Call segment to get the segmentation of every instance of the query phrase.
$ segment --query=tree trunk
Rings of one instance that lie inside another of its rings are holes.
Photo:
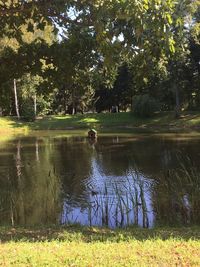
[[[175,114],[175,118],[178,118],[176,119],[180,118],[180,98],[179,89],[177,85],[178,84],[174,84],[175,90],[175,97],[176,101]]]
[[[20,119],[19,109],[18,100],[17,92],[16,79],[14,79],[14,90],[15,102],[16,114],[18,119]]]
[[[73,116],[76,112],[75,107],[75,97],[74,86],[72,89],[72,114]]]
[[[68,112],[68,103],[66,90],[67,89],[63,88],[63,100],[64,98],[63,105],[63,110],[60,111],[64,111],[65,116]]]
[[[33,98],[34,102],[34,114],[36,118],[37,115],[37,97],[35,92],[34,99]]]
[[[75,108],[73,104],[72,111],[72,115],[75,115]]]

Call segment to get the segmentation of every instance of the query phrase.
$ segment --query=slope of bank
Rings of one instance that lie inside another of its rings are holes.
[[[25,132],[29,130],[59,130],[82,129],[87,129],[93,127],[102,131],[107,131],[114,129],[127,129],[131,131],[167,132],[186,131],[200,131],[200,113],[184,113],[180,119],[174,119],[174,112],[164,112],[156,114],[154,117],[144,119],[136,117],[131,113],[115,113],[87,114],[83,114],[60,116],[47,116],[42,118],[38,118],[35,122],[27,122],[19,121],[12,117],[0,118],[0,132],[1,134]]]
[[[27,123],[25,123],[16,119],[17,118],[9,117],[0,117],[0,134],[4,134],[5,136],[12,133],[23,133],[29,131],[30,128]]]
[[[200,241],[199,228],[159,229],[146,229],[130,228],[118,230],[112,230],[100,228],[94,228],[75,226],[64,226],[66,227],[40,228],[18,228],[0,227],[0,266],[84,266],[178,266],[200,266]]]

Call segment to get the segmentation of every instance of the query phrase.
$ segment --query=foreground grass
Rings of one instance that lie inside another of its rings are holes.
[[[29,130],[59,130],[82,129],[87,129],[93,127],[102,131],[106,130],[115,129],[127,129],[135,131],[165,132],[183,130],[200,130],[200,113],[184,113],[180,119],[174,119],[174,112],[164,112],[156,114],[153,118],[140,118],[136,117],[131,113],[117,113],[87,114],[81,115],[83,114],[60,116],[49,116],[42,118],[38,119],[34,122],[22,122],[12,118],[0,118],[0,133],[16,133],[25,132]]]
[[[64,228],[42,228],[38,229],[10,228],[0,228],[0,266],[200,266],[200,228],[164,229],[149,230],[143,229],[131,228],[112,231],[108,229],[69,226]]]

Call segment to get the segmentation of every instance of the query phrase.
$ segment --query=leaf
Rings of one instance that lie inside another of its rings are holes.
[[[172,24],[173,22],[171,15],[168,13],[166,15],[167,20],[169,24]]]
[[[29,22],[27,27],[27,31],[30,32],[34,32],[34,27],[33,23]]]

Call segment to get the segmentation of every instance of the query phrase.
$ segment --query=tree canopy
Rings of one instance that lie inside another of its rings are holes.
[[[0,99],[1,114],[15,114],[13,90],[13,79],[17,80],[19,102],[22,107],[29,94],[29,101],[33,100],[32,94],[23,92],[32,92],[33,88],[38,100],[42,101],[40,112],[42,112],[42,105],[46,113],[62,113],[92,110],[111,110],[114,105],[126,109],[131,107],[135,96],[142,95],[147,95],[156,99],[159,104],[160,109],[167,110],[176,108],[177,115],[181,108],[197,109],[200,98],[199,89],[200,60],[199,56],[200,42],[200,1],[186,0],[92,0],[59,0],[55,1],[47,0],[9,0],[0,2],[0,89],[2,93]],[[105,100],[109,96],[109,101]]]

